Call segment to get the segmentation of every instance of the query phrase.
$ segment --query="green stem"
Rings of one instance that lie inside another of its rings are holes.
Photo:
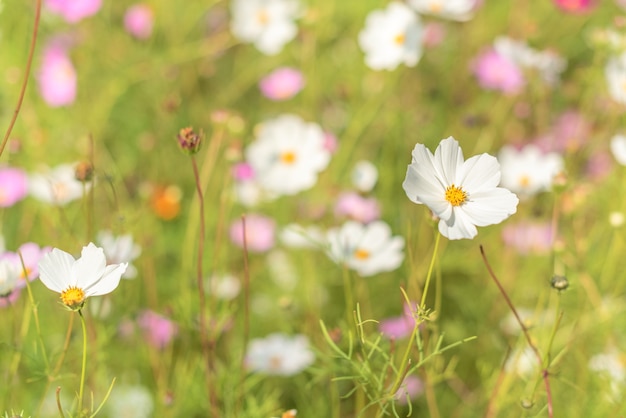
[[[440,233],[437,233],[432,257],[429,266],[420,304],[420,309],[425,309],[425,303],[428,292],[430,282],[435,262],[441,235]]]
[[[353,317],[352,312],[354,308],[354,297],[353,295],[349,272],[346,266],[344,266],[343,269],[344,293],[345,300],[346,306],[346,314],[347,324],[349,327],[352,321],[353,321]]]
[[[78,416],[82,416],[82,407],[84,388],[85,376],[86,372],[87,350],[87,334],[85,320],[81,310],[77,310],[80,317],[83,335],[83,342],[82,365],[81,375],[78,399]]]

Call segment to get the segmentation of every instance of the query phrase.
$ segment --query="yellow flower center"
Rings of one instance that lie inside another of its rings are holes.
[[[445,199],[453,206],[459,206],[466,202],[468,198],[468,195],[463,189],[453,184],[447,188],[445,192]]]
[[[257,14],[257,18],[258,22],[262,25],[266,25],[268,23],[269,19],[268,13],[264,10],[260,10]]]
[[[440,2],[438,1],[434,1],[429,4],[429,8],[432,13],[437,13],[441,12],[442,8],[442,6]]]
[[[272,356],[269,360],[269,366],[271,370],[280,370],[282,365],[282,361],[280,357],[276,356]]]
[[[62,292],[60,297],[64,305],[70,308],[76,308],[83,304],[85,300],[85,292],[81,289],[77,287],[71,286]]]
[[[353,254],[353,256],[357,259],[362,261],[367,260],[370,256],[370,255],[369,251],[361,249],[356,249]]]
[[[296,155],[294,152],[288,151],[283,153],[280,156],[280,160],[284,163],[289,165],[295,163],[296,159]]]
[[[524,188],[528,187],[530,184],[530,179],[528,175],[521,175],[518,181],[520,186]]]
[[[398,45],[403,45],[405,42],[405,34],[403,33],[399,34],[397,34],[394,38],[394,42]]]

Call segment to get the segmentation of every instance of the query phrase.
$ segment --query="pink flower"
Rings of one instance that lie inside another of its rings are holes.
[[[425,24],[424,29],[424,34],[423,43],[425,47],[429,48],[433,48],[441,44],[445,38],[446,32],[445,26],[439,22],[430,22]]]
[[[0,168],[0,207],[9,207],[21,200],[28,194],[28,176],[24,171],[14,168]]]
[[[14,305],[17,300],[18,299],[21,292],[21,288],[14,288],[9,294],[5,295],[0,295],[0,308],[5,308]]]
[[[378,202],[375,198],[367,198],[363,197],[357,193],[351,192],[347,192],[339,195],[334,211],[336,216],[340,217],[344,216],[363,223],[368,223],[380,218],[380,208]]]
[[[562,10],[567,12],[576,13],[583,13],[588,11],[592,9],[595,5],[592,0],[554,0],[554,4]]]
[[[398,390],[395,395],[395,399],[401,404],[406,404],[422,394],[424,391],[424,385],[422,381],[417,377],[412,375],[407,375],[403,382]]]
[[[76,23],[84,18],[96,14],[100,9],[102,4],[102,0],[45,0],[45,3],[48,9],[52,12],[60,15],[69,23]]]
[[[0,260],[7,260],[11,262],[19,272],[20,278],[17,287],[22,288],[26,286],[25,280],[27,277],[29,281],[35,280],[39,275],[39,262],[43,257],[46,254],[51,251],[52,247],[40,247],[37,243],[29,242],[21,245],[16,252],[6,252],[0,255]],[[19,254],[21,254],[24,263],[23,267]],[[26,269],[26,277],[24,270],[24,266]]]
[[[243,181],[250,180],[254,179],[254,170],[250,164],[245,162],[241,162],[234,165],[232,169],[232,173],[235,180],[239,181]]]
[[[268,75],[261,80],[259,86],[261,91],[264,96],[272,100],[278,101],[290,99],[296,95],[304,86],[304,80],[301,72],[293,68],[285,67],[281,67]]]
[[[44,50],[42,63],[39,74],[38,80],[40,93],[45,102],[52,107],[57,107],[69,105],[75,102],[77,86],[77,77],[75,69],[65,49],[57,45],[52,45]]]
[[[489,49],[478,56],[473,64],[473,71],[481,87],[490,90],[498,90],[506,94],[511,95],[516,94],[520,92],[525,83],[524,77],[520,68],[510,60],[499,54],[494,49]]]
[[[245,233],[247,249],[252,252],[263,252],[267,251],[273,247],[275,243],[275,230],[276,226],[274,221],[270,218],[261,215],[253,214],[245,216]],[[244,234],[243,221],[240,218],[231,224],[230,231],[230,238],[236,245],[243,248],[244,242]]]
[[[324,149],[326,149],[329,153],[334,154],[336,151],[338,147],[338,141],[335,135],[330,132],[324,132]]]
[[[520,222],[516,224],[507,224],[502,231],[502,235],[505,245],[512,247],[517,250],[520,254],[544,254],[549,253],[553,245],[554,239],[551,227],[549,223],[525,222]]]
[[[575,151],[579,149],[588,141],[591,131],[591,127],[582,114],[576,111],[570,110],[561,114],[555,122],[549,134],[541,136],[537,139],[536,144],[543,150],[547,152],[556,151],[560,152],[569,151]]]
[[[178,328],[176,324],[166,317],[149,310],[145,310],[138,316],[137,323],[144,333],[144,337],[152,347],[162,349],[166,347],[178,333]]]
[[[411,335],[415,326],[415,320],[409,306],[405,304],[403,315],[386,319],[379,322],[379,331],[389,338],[400,339]],[[414,309],[416,308],[416,304],[412,304]]]
[[[124,26],[127,32],[136,38],[144,40],[150,37],[153,29],[154,17],[152,9],[147,4],[136,4],[129,7],[126,12],[124,18]]]
[[[591,155],[588,160],[585,168],[585,172],[588,177],[592,180],[598,181],[603,179],[607,177],[610,173],[613,167],[613,159],[612,155],[608,152],[604,151],[600,151]]]

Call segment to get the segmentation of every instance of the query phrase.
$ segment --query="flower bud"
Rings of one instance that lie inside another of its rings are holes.
[[[559,291],[559,292],[567,289],[569,285],[568,279],[564,276],[556,275],[554,275],[551,280],[551,286],[555,289]]]
[[[182,151],[190,154],[194,154],[198,152],[200,148],[203,136],[202,130],[198,133],[195,132],[192,127],[187,127],[180,130],[177,138],[179,145]]]
[[[83,161],[77,164],[75,168],[75,176],[76,180],[84,183],[92,180],[93,176],[93,172],[94,170],[92,165],[89,162]]]

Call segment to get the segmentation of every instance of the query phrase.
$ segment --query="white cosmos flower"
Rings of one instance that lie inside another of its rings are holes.
[[[375,165],[370,162],[365,160],[361,160],[355,164],[351,177],[352,183],[359,191],[367,193],[371,191],[374,187],[378,179],[378,171]]]
[[[518,194],[523,197],[528,197],[550,189],[552,185],[554,177],[564,170],[564,163],[561,155],[553,152],[548,153],[544,153],[536,146],[531,144],[524,146],[520,151],[511,146],[504,146],[498,154],[498,160],[502,168],[501,179],[501,185]]]
[[[256,140],[246,148],[246,158],[256,174],[256,180],[261,187],[271,193],[278,195],[293,195],[299,192],[310,188],[316,183],[318,173],[326,168],[330,160],[330,153],[324,146],[325,136],[320,126],[314,123],[308,123],[294,115],[283,115],[275,119],[265,122],[260,126]]]
[[[622,104],[626,104],[626,51],[619,56],[613,57],[609,60],[605,68],[605,75],[608,85],[609,93],[615,101]]]
[[[394,70],[398,65],[403,64],[411,67],[417,64],[422,54],[422,43],[424,35],[424,29],[417,14],[404,4],[397,2],[391,2],[385,10],[374,10],[366,18],[365,27],[359,34],[358,41],[361,48],[365,53],[365,59],[366,65],[375,70]]]
[[[281,51],[285,44],[292,40],[297,35],[297,27],[294,21],[300,12],[299,2],[294,0],[233,0],[231,9],[232,13],[231,29],[234,35],[242,41],[254,44],[257,49],[266,55],[276,55]]]
[[[84,192],[91,187],[91,182],[83,183],[76,179],[75,164],[64,164],[58,166],[43,173],[30,174],[29,179],[29,194],[39,200],[50,204],[63,206],[73,200],[81,198]]]
[[[419,14],[427,14],[458,21],[465,21],[470,19],[477,4],[477,0],[409,0],[408,2]]]
[[[376,221],[366,225],[353,221],[348,221],[339,228],[330,229],[327,233],[328,247],[327,253],[335,262],[344,264],[349,268],[356,270],[360,276],[370,276],[382,272],[391,271],[399,267],[404,258],[404,238],[392,235],[390,227],[384,221]]]
[[[500,166],[496,158],[487,154],[480,154],[465,161],[458,143],[452,136],[441,141],[434,155],[423,144],[417,144],[412,153],[412,162],[408,167],[403,187],[411,202],[427,205],[439,219],[439,232],[449,239],[473,238],[477,233],[476,226],[485,226],[499,223],[515,212],[519,199],[507,189],[497,187],[500,181]]]
[[[266,374],[288,376],[296,374],[310,366],[314,361],[314,355],[309,346],[308,338],[303,335],[296,335],[292,337],[279,333],[273,333],[264,338],[254,339],[249,342],[246,355],[245,362],[247,368],[253,371]]]
[[[118,286],[120,279],[127,267],[127,263],[107,265],[103,249],[96,247],[92,242],[82,249],[81,257],[75,261],[73,256],[55,247],[51,252],[47,253],[39,263],[40,279],[43,284],[51,290],[61,294],[61,300],[66,307],[73,310],[80,310],[83,306],[86,299],[92,296],[98,296],[110,293]]]
[[[2,259],[0,262],[0,297],[6,296],[12,292],[18,285],[20,277],[20,271],[15,263],[8,259]]]
[[[612,153],[614,157],[618,162],[618,163],[622,165],[626,165],[626,136],[619,134],[614,136],[611,140],[610,146]]]
[[[97,243],[102,246],[106,257],[110,263],[115,264],[126,262],[128,265],[126,270],[122,277],[128,279],[136,277],[137,273],[137,269],[132,265],[132,261],[136,259],[141,253],[141,247],[134,242],[132,236],[128,234],[118,236],[114,236],[111,231],[106,230],[98,232]]]

